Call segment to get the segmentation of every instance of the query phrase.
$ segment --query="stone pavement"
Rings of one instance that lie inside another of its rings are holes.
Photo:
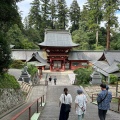
[[[70,84],[71,82],[68,77],[67,74],[57,73],[49,73],[49,75],[54,76],[52,77],[57,76],[57,85],[54,85],[54,81],[50,82],[49,83],[47,95],[47,100],[46,105],[42,112],[40,117],[39,120],[58,120],[59,116],[59,110],[60,112],[59,103],[59,98],[61,94],[63,91],[64,87],[67,87],[69,91],[73,98],[72,111],[71,109],[69,120],[77,120],[77,115],[75,114],[74,105],[74,101],[76,94],[77,96],[76,92],[79,87],[78,86],[74,86]],[[44,86],[34,86],[32,90],[27,103],[14,111],[8,115],[1,119],[2,120],[9,120],[15,115],[27,106],[32,102],[39,97],[44,93],[46,92],[47,88]],[[87,113],[84,120],[99,120],[97,113],[97,106],[92,104],[89,102],[88,101],[87,108]],[[120,114],[110,111],[108,111],[107,115],[107,119],[105,120],[120,120]],[[26,117],[27,114],[25,113],[22,119],[16,119],[19,120],[27,120]]]
[[[72,111],[71,109],[69,120],[77,120],[77,115],[75,114],[74,105],[75,96],[77,95],[76,92],[78,88],[77,86],[49,86],[48,89],[47,98],[47,102],[45,107],[44,110],[43,110],[39,120],[60,120],[58,119],[59,117],[59,110],[60,112],[59,103],[59,98],[61,94],[63,91],[64,87],[67,87],[73,98]],[[93,103],[89,103],[88,101],[87,108],[87,112],[85,116],[85,119],[83,120],[99,120],[97,113],[97,106],[92,104]],[[108,111],[107,115],[107,119],[105,120],[120,120],[120,114],[110,111]]]
[[[49,74],[55,76],[56,75],[58,79],[57,81],[57,85],[53,85],[55,84],[49,82],[49,84],[47,96],[47,100],[46,105],[42,112],[39,120],[59,120],[59,110],[60,112],[59,103],[59,98],[61,94],[63,91],[64,87],[67,87],[69,91],[70,95],[71,94],[73,98],[72,111],[71,109],[69,120],[77,120],[77,114],[76,116],[74,108],[74,104],[75,96],[77,95],[76,91],[80,88],[77,86],[70,85],[70,81],[67,75],[63,74]],[[84,120],[99,120],[97,111],[97,106],[93,104],[88,101],[87,108],[87,112],[85,116]],[[108,111],[106,120],[120,120],[120,114],[118,113],[116,113],[112,111]]]

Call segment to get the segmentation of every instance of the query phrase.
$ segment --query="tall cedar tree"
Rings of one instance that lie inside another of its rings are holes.
[[[96,31],[96,48],[98,45],[98,34],[100,23],[102,20],[102,9],[101,11],[102,5],[102,0],[88,0],[86,4],[86,7],[88,11],[87,14],[88,18],[87,16],[88,20],[87,23],[90,30],[94,31],[95,33]]]
[[[71,4],[69,12],[70,12],[70,19],[72,27],[71,28],[71,32],[75,31],[73,30],[78,30],[79,28],[80,14],[80,8],[78,3],[77,0],[73,0],[72,4]]]
[[[40,30],[41,28],[41,20],[42,22],[41,17],[40,11],[41,13],[40,8],[41,4],[40,6],[40,0],[35,0],[31,3],[31,7],[28,18],[29,18],[28,22],[29,20],[29,27],[36,28],[34,29]]]
[[[7,68],[8,70],[9,65],[11,62],[11,54],[10,45],[8,41],[5,37],[3,33],[1,31],[0,34],[0,74],[4,73],[4,71],[5,73]]]
[[[66,3],[66,1],[64,0],[58,0],[57,7],[58,12],[57,10],[58,16],[57,14],[58,22],[58,29],[64,29],[65,30],[68,26],[68,9]]]
[[[49,25],[50,27],[49,15],[50,5],[49,4],[50,0],[41,0],[42,4],[42,18],[43,20],[42,25],[43,29],[46,29]]]
[[[117,17],[115,16],[115,12],[119,9],[120,1],[118,0],[103,0],[103,20],[106,21],[106,25],[107,35],[107,40],[106,49],[109,50],[110,48],[110,39],[111,27],[117,27],[118,25]]]
[[[10,45],[8,39],[6,39],[6,33],[10,27],[11,26],[16,23],[20,25],[21,28],[21,19],[17,9],[16,1],[17,2],[20,0],[0,0],[0,13],[1,11],[0,20],[0,74],[4,72],[5,69],[8,69],[9,65],[11,61],[11,56]]]
[[[23,26],[21,21],[21,17],[18,12],[18,9],[16,3],[17,2],[22,0],[0,0],[0,14],[1,12],[0,17],[0,30],[4,32],[7,32],[10,27],[14,24],[18,24],[18,25],[22,30]]]
[[[55,0],[51,0],[50,3],[50,22],[51,20],[50,28],[55,29],[55,25],[56,17],[56,7]]]
[[[25,21],[28,28],[29,28],[26,33],[30,33],[30,34],[33,39],[33,34],[35,30],[36,31],[38,32],[36,33],[38,37],[36,37],[41,39],[42,40],[37,40],[34,36],[35,39],[32,40],[35,42],[38,41],[39,42],[43,40],[44,38],[44,30],[43,26],[42,22],[43,24],[42,16],[42,12],[41,5],[42,7],[40,0],[35,0],[31,3],[31,7],[28,17],[28,21],[26,18],[26,21]],[[29,22],[29,24],[26,23]]]

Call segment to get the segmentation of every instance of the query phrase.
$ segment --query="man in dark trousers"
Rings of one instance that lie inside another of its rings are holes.
[[[110,93],[107,89],[106,91],[106,85],[105,84],[101,84],[100,86],[102,91],[98,94],[97,100],[98,106],[98,113],[100,120],[105,120],[107,111],[108,110],[110,109],[110,103],[112,99],[112,96],[111,91]]]
[[[57,79],[55,75],[54,80],[54,85],[56,85],[56,84]]]

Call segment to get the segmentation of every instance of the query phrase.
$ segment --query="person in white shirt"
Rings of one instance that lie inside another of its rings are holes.
[[[68,120],[69,116],[69,114],[72,102],[72,97],[69,93],[68,95],[68,89],[66,88],[64,88],[64,93],[62,94],[61,95],[59,99],[60,100],[59,104],[60,108],[60,111],[59,120]],[[68,107],[67,108],[67,106],[68,106]]]
[[[80,89],[78,90],[77,91],[78,95],[76,96],[75,101],[75,107],[76,113],[78,116],[78,120],[83,120],[84,116],[84,114],[86,111],[86,107],[87,99],[85,95],[84,95],[82,90]]]

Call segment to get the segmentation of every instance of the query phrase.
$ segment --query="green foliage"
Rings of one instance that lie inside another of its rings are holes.
[[[81,22],[79,28],[79,30],[74,31],[72,34],[73,40],[75,43],[79,43],[81,45],[76,49],[86,50],[90,49],[89,42],[89,35],[88,37],[89,33],[87,31],[85,32],[86,27],[84,23],[86,22]]]
[[[0,32],[0,73],[1,75],[4,71],[5,73],[5,69],[8,69],[11,62],[11,56],[10,43],[9,45],[8,41],[4,35]]]
[[[71,24],[72,24],[71,28],[71,32],[73,32],[75,30],[79,29],[79,25],[80,15],[80,8],[78,2],[75,0],[73,0],[73,1],[70,7],[69,11]]]
[[[117,83],[118,77],[115,75],[111,74],[110,77],[110,84],[115,84],[116,81]]]
[[[84,84],[88,84],[90,80],[90,74],[92,73],[92,69],[90,68],[86,69],[88,68],[80,68],[76,70],[75,69],[74,73],[77,74],[76,79],[77,79],[76,83],[77,85]]]
[[[96,44],[93,44],[92,48],[95,50],[104,50],[104,47],[101,45],[96,46]]]
[[[6,73],[2,75],[0,75],[0,88],[7,88],[20,89],[20,85],[19,84],[15,78],[15,77]]]
[[[56,13],[56,8],[55,1],[53,0],[51,0],[50,5],[50,17],[51,21],[50,24],[50,28],[55,29],[55,20],[57,16]]]
[[[68,25],[68,9],[66,3],[66,1],[64,0],[58,0],[57,8],[58,16],[57,14],[58,22],[57,20],[58,24],[58,28],[60,29],[64,29],[65,30]]]
[[[33,28],[33,25],[36,30],[40,30],[41,28],[41,22],[42,20],[40,12],[41,12],[40,7],[41,7],[40,2],[40,0],[33,0],[32,4],[31,2],[31,7],[28,18],[28,23],[30,28]]]
[[[33,28],[28,28],[30,29],[26,29],[25,32],[25,36],[27,37],[28,41],[35,43],[38,43],[43,41],[42,36],[41,38],[42,34],[40,34],[39,30],[37,30]]]
[[[14,24],[18,24],[20,28],[22,28],[22,24],[20,14],[19,16],[18,9],[16,3],[17,2],[22,1],[20,0],[0,0],[0,9],[1,13],[0,18],[0,30],[6,32],[7,32],[10,27]]]
[[[118,22],[117,18],[115,14],[115,12],[119,9],[120,1],[116,0],[115,1],[113,0],[108,0],[110,1],[103,0],[103,9],[104,7],[103,15],[103,19],[106,23],[107,37],[107,43],[106,48],[109,49],[110,49],[110,38],[111,34],[110,36],[111,31],[111,27],[118,27]]]
[[[22,69],[23,68],[25,63],[19,60],[13,60],[11,65],[10,66],[11,68]]]
[[[15,45],[15,48],[18,49],[23,49],[24,47],[22,43],[23,39],[24,39],[24,35],[23,35],[21,30],[20,29],[17,24],[14,24],[9,30],[7,33],[7,39],[9,39],[10,43],[11,44]]]
[[[10,43],[14,45],[16,46],[13,48],[20,49],[34,49],[39,47],[37,46],[31,41],[30,41],[25,37],[20,29],[17,24],[16,24],[12,26],[7,33],[7,37],[6,35],[7,39],[9,39]],[[34,37],[36,35],[35,33]]]
[[[36,66],[32,65],[28,65],[28,73],[33,77],[36,73],[37,71],[38,73],[38,70]]]

